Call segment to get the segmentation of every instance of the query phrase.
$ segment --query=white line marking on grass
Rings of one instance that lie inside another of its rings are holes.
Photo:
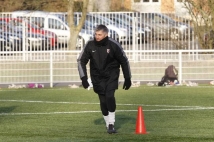
[[[39,101],[23,100],[0,100],[0,102],[15,102],[30,103],[43,103],[58,104],[73,104],[88,105],[99,105],[99,103],[95,103],[79,102],[61,102],[45,101]],[[162,107],[188,107],[186,108],[191,107],[201,107],[199,106],[182,106],[166,105],[152,105],[136,104],[118,104],[116,105],[125,106],[147,106]]]
[[[0,113],[0,115],[3,115],[1,116],[6,115],[44,115],[59,114],[73,114],[88,113],[93,113],[102,112],[100,111],[75,111],[73,112],[51,112],[37,113]]]
[[[142,111],[149,111],[147,112],[156,111],[178,111],[193,110],[214,110],[214,107],[191,107],[189,108],[184,108],[170,109],[158,109],[144,110]],[[136,110],[116,110],[116,112],[125,112],[134,111],[138,111]]]
[[[153,88],[151,89],[156,88],[162,89],[167,88],[174,88],[176,89],[181,87],[190,88],[214,88],[214,85],[206,86],[187,86],[183,85],[181,86],[175,86],[165,87],[151,86],[142,86],[145,88]],[[54,90],[60,90],[58,91],[63,90],[61,91],[68,90],[72,90],[69,88],[44,88],[40,89],[39,90],[52,90],[50,91]],[[26,91],[26,89],[15,89],[1,88],[0,91]],[[36,89],[31,89],[31,91],[38,91],[38,90],[38,88],[34,88]],[[82,88],[77,88],[80,89]],[[134,87],[133,89],[135,89]]]
[[[4,90],[0,89],[0,91],[19,91],[17,90]]]
[[[38,101],[24,100],[0,100],[0,102],[15,102],[30,103],[43,103],[58,104],[84,104],[82,105],[89,104],[96,105],[100,103],[89,103],[85,102],[87,103],[81,102],[60,102],[46,101]]]
[[[183,111],[188,110],[214,110],[214,107],[191,107],[193,108],[189,107],[191,108],[185,108],[171,109],[161,109],[147,110],[144,111],[171,111],[182,110],[180,111],[185,110]]]
[[[137,104],[116,104],[119,105],[127,105],[125,106],[129,105],[132,106],[130,105],[137,106],[146,106],[159,107],[176,107],[174,108],[181,107],[187,108],[192,107],[201,107],[199,106],[180,106],[166,105],[151,105]]]
[[[0,116],[4,116],[19,115],[47,115],[62,114],[74,114],[89,113],[99,113],[102,111],[75,111],[73,112],[52,112],[36,113],[0,113]],[[196,110],[214,110],[214,107],[199,107],[197,108],[188,108],[172,109],[160,109],[146,110],[142,110],[147,112],[158,111],[181,111]],[[137,112],[137,110],[116,110],[116,112]]]

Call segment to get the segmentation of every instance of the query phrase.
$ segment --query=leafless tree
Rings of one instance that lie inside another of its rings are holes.
[[[68,0],[68,25],[70,28],[70,39],[68,45],[69,49],[71,50],[75,50],[76,48],[76,44],[79,33],[80,32],[83,25],[84,24],[87,12],[87,8],[89,0],[82,0],[83,5],[82,8],[82,15],[79,22],[78,21],[78,25],[75,25],[74,18],[74,4],[75,0]]]
[[[213,20],[214,14],[214,1],[212,0],[186,0],[184,1],[184,5],[188,10],[188,12],[191,18],[192,22],[194,26],[194,32],[197,37],[200,44],[203,49],[213,49],[214,41],[214,18]]]
[[[96,5],[98,13],[99,12],[106,12],[110,11],[110,5],[111,1],[109,0],[96,0]]]
[[[111,0],[89,0],[88,9],[89,12],[96,12],[94,11],[99,12],[106,12],[110,11],[110,8]]]

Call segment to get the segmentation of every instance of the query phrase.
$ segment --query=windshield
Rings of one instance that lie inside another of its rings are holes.
[[[100,24],[108,25],[112,25],[115,23],[113,21],[105,17],[97,15],[87,15],[86,18],[86,20],[89,20],[93,22],[93,23]]]

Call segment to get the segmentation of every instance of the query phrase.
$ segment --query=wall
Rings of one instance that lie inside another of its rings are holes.
[[[134,0],[132,0],[132,10],[142,12],[161,12],[161,2],[154,3],[152,2],[143,2],[142,0],[139,2],[134,2]]]
[[[159,2],[155,3],[157,2],[152,2],[152,0],[149,1],[151,2],[143,2],[143,0],[139,0],[139,2],[138,2],[134,0],[132,0],[132,9],[136,11],[143,12],[153,12],[170,13],[174,13],[179,16],[181,16],[187,18],[189,17],[189,15],[186,8],[184,6],[183,2],[177,2],[177,0],[159,0]]]

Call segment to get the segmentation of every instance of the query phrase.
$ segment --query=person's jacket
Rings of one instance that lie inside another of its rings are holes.
[[[173,78],[177,79],[178,74],[178,70],[176,69],[174,65],[169,65],[165,70],[165,74],[166,78]]]
[[[85,75],[88,79],[86,65],[90,59],[90,76],[92,81],[93,87],[95,92],[99,94],[103,94],[107,91],[115,89],[118,89],[118,82],[120,71],[120,65],[121,65],[124,77],[125,78],[131,78],[131,75],[129,62],[120,44],[114,40],[110,38],[106,37],[101,43],[95,41],[95,39],[88,42],[77,60],[78,62],[78,67],[80,78],[84,77]]]

